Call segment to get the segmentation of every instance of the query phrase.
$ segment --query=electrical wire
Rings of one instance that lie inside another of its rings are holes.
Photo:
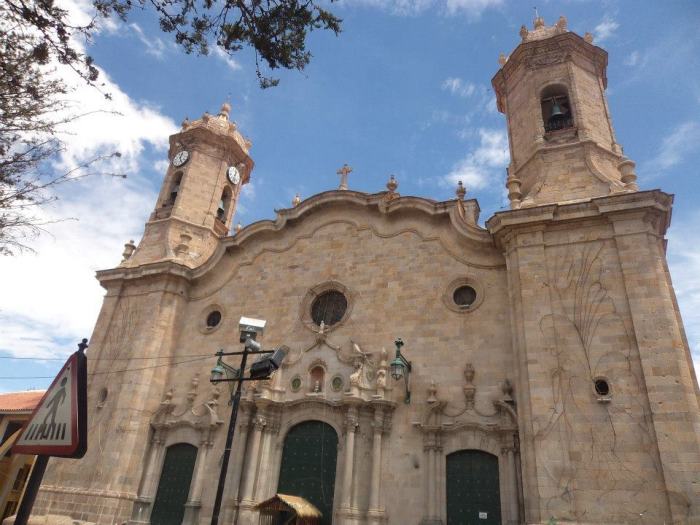
[[[167,363],[156,365],[130,369],[114,370],[98,372],[95,372],[88,374],[89,377],[108,374],[115,374],[125,372],[139,371],[157,368],[165,366],[177,366],[181,364],[186,364],[211,358],[213,355],[208,355],[204,357],[171,363]],[[0,376],[0,380],[25,379],[54,379],[56,376]]]
[[[168,359],[173,357],[165,354],[159,356],[151,356],[147,357],[143,356],[116,358],[108,358],[104,357],[96,358],[94,359],[101,361],[124,361],[137,360],[160,359]],[[55,361],[65,361],[69,356],[63,357],[54,357],[56,358],[34,356],[30,357],[24,356],[20,357],[8,356],[0,356],[0,359],[21,360]],[[215,356],[214,352],[207,354],[187,354],[177,357],[208,357]]]

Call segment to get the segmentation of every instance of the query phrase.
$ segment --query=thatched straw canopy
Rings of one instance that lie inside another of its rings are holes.
[[[276,494],[275,496],[258,504],[256,508],[261,511],[261,514],[273,514],[279,512],[291,512],[295,514],[298,519],[303,520],[302,523],[315,523],[322,517],[322,513],[312,504],[302,497],[283,494]]]

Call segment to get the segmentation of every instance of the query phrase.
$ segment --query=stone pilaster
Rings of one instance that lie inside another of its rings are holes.
[[[663,236],[658,233],[655,224],[662,218],[642,210],[612,215],[615,238],[646,386],[672,517],[674,523],[700,523],[700,484],[697,479],[700,468],[700,409],[696,390],[697,384],[689,351],[667,267]]]

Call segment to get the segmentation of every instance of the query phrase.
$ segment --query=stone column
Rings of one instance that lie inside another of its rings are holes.
[[[501,456],[500,461],[503,461],[503,469],[505,476],[503,485],[504,491],[502,497],[505,502],[504,507],[506,511],[503,522],[512,525],[518,525],[519,521],[518,510],[519,506],[518,495],[517,470],[516,471],[514,448],[513,446],[504,446],[501,450]]]
[[[227,475],[224,498],[222,517],[221,523],[234,523],[235,510],[242,496],[242,477],[244,470],[245,451],[247,447],[248,435],[250,425],[252,417],[252,408],[245,404],[241,404],[239,410],[239,417],[233,447],[231,461]]]
[[[276,474],[272,471],[279,465],[275,465],[270,460],[272,453],[275,439],[279,431],[279,417],[267,415],[266,418],[266,423],[262,437],[262,444],[260,457],[265,459],[260,462],[258,476],[254,498],[256,502],[262,501],[274,495],[270,486]]]
[[[201,499],[204,480],[206,476],[205,469],[207,456],[212,444],[208,435],[201,440],[189,497],[185,507],[185,514],[183,520],[183,525],[194,525],[198,523],[198,516],[201,505]]]
[[[382,505],[381,490],[381,472],[382,450],[382,436],[384,429],[384,412],[383,407],[379,406],[375,408],[373,424],[372,470],[371,474],[370,487],[368,517],[368,523],[372,525],[381,523],[385,517],[385,513]]]
[[[437,434],[434,432],[428,432],[424,437],[425,468],[426,472],[425,478],[426,488],[426,512],[420,523],[423,525],[441,525],[442,522],[437,511],[437,498],[438,494],[437,471],[438,466],[436,461],[437,451]]]
[[[134,502],[131,519],[128,521],[129,525],[144,524],[149,524],[150,513],[157,489],[159,480],[160,472],[165,453],[164,441],[160,430],[157,430],[153,435],[151,448],[148,454],[143,480],[138,498]]]
[[[443,455],[442,438],[442,434],[438,431],[435,436],[435,483],[435,492],[436,496],[435,507],[435,515],[437,523],[443,523],[443,519],[447,519],[442,515],[446,514],[446,501],[445,490],[446,486],[445,471],[445,459]]]
[[[345,444],[345,451],[343,477],[343,485],[341,509],[346,515],[351,514],[352,510],[353,477],[355,444],[355,434],[359,425],[358,420],[358,411],[356,406],[350,406],[347,410],[345,425],[346,429]]]
[[[260,459],[260,449],[263,431],[266,424],[265,416],[259,415],[255,417],[253,425],[254,427],[251,446],[248,456],[248,463],[245,467],[242,497],[240,504],[241,512],[239,518],[240,525],[252,525],[257,523],[257,512],[253,510],[255,503],[254,497],[256,481]]]

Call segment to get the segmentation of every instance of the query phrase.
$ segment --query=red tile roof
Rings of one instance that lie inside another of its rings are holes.
[[[45,393],[45,390],[33,390],[29,391],[4,393],[0,393],[0,412],[11,412],[16,413],[25,412],[29,413],[35,408]]]

